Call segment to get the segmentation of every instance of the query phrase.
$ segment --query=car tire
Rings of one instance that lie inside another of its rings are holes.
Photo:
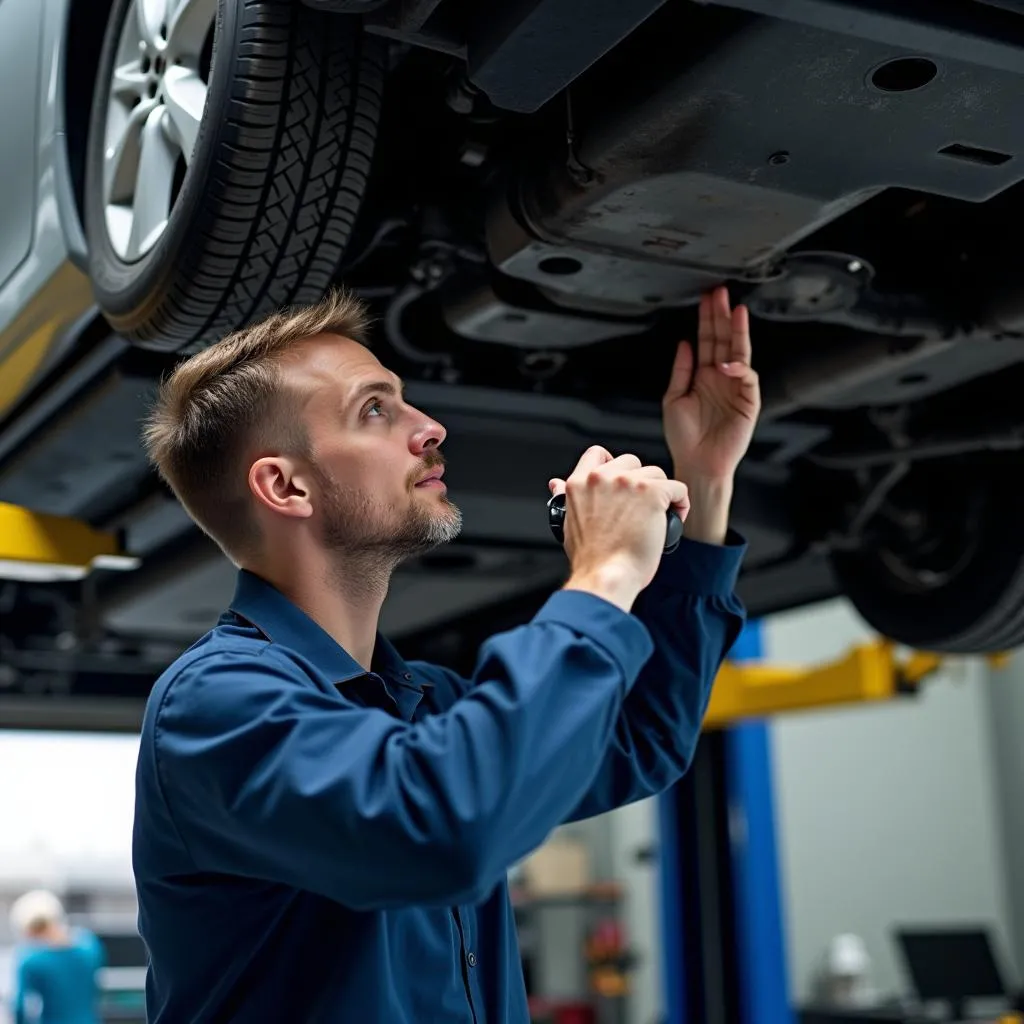
[[[302,0],[307,6],[319,10],[348,14],[362,14],[369,13],[385,5],[390,0]]]
[[[105,176],[105,156],[114,153],[115,124],[107,122],[114,98],[113,75],[132,42],[142,0],[114,0],[100,62],[87,150],[85,220],[90,273],[98,305],[116,331],[141,347],[183,353],[196,350],[278,308],[318,300],[333,282],[346,250],[369,178],[380,110],[385,54],[383,42],[363,33],[358,20],[326,14],[290,0],[217,0],[204,52],[206,96],[189,162],[177,159],[169,217],[158,216],[161,232],[145,253],[120,231],[121,249],[117,249],[106,188],[118,175]],[[165,43],[166,64],[149,63],[151,70],[172,66],[172,48],[187,32],[171,23],[139,31],[155,46]],[[169,70],[157,85],[141,84],[141,103],[157,104],[167,96]],[[162,134],[146,136],[163,146],[173,136],[186,149],[166,101]],[[136,174],[131,210],[134,223],[137,196],[155,176]],[[145,77],[133,64],[131,90]]]
[[[947,492],[946,501],[967,526],[954,551],[960,563],[956,571],[930,582],[915,582],[904,569],[895,553],[882,542],[853,551],[833,552],[832,563],[840,587],[866,622],[881,635],[916,649],[959,654],[995,653],[1024,645],[1024,493],[1007,473],[1002,479],[957,482],[962,494]],[[943,499],[934,495],[931,507]]]

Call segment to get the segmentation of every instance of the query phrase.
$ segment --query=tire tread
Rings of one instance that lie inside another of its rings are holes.
[[[167,277],[161,294],[138,311],[109,315],[116,328],[137,345],[168,351],[194,351],[276,309],[319,299],[331,284],[344,255],[368,181],[381,106],[385,51],[381,41],[362,34],[350,19],[327,16],[290,0],[240,0],[236,69],[223,110],[223,126],[195,230],[191,231],[173,273]]]

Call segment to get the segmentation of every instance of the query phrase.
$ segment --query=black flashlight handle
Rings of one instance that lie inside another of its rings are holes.
[[[562,493],[551,497],[547,503],[549,527],[559,544],[564,544],[564,524],[566,513],[566,495]],[[677,512],[673,509],[667,510],[666,537],[664,553],[669,554],[677,549],[683,535],[683,523]]]

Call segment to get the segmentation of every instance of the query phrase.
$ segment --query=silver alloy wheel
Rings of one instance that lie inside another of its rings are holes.
[[[217,0],[131,0],[122,30],[111,81],[104,136],[104,197],[106,228],[113,249],[125,263],[139,260],[151,249],[166,228],[175,197],[174,186],[180,160],[191,163],[207,97],[208,83],[202,76],[201,60],[216,14]]]

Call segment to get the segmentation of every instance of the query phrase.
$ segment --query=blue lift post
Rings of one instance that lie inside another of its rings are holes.
[[[658,798],[658,866],[662,984],[665,1009],[664,1024],[687,1024],[685,1009],[687,1005],[684,942],[684,900],[680,879],[683,868],[683,854],[679,840],[678,802],[672,789]]]
[[[735,893],[734,908],[743,1024],[792,1024],[793,1016],[788,979],[784,923],[775,824],[770,731],[764,722],[750,722],[731,727],[725,734],[732,876]],[[734,662],[757,660],[763,657],[763,626],[759,620],[748,624],[729,655]]]
[[[659,801],[660,892],[662,913],[662,962],[667,1024],[792,1024],[774,822],[768,726],[754,722],[703,735],[691,772]],[[733,647],[729,659],[737,663],[762,657],[762,623],[750,622]]]

